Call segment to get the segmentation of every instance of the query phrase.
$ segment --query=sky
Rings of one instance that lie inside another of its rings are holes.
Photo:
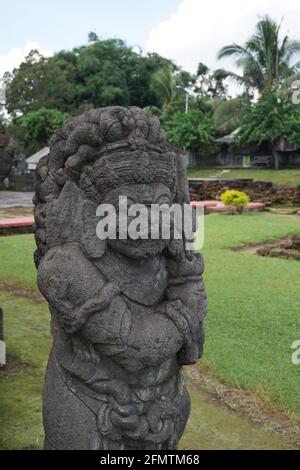
[[[295,39],[300,39],[300,0],[142,0],[12,0],[2,1],[0,8],[1,21],[0,36],[0,78],[6,70],[11,70],[19,65],[32,48],[37,48],[43,55],[50,55],[59,50],[72,48],[86,43],[88,32],[95,31],[101,38],[116,37],[124,39],[130,46],[141,46],[144,52],[157,52],[175,61],[178,65],[191,72],[195,72],[200,61],[212,68],[218,68],[232,65],[232,61],[217,62],[216,55],[218,48],[233,42],[242,43],[252,34],[259,15],[268,13],[275,19],[282,22],[282,31]]]

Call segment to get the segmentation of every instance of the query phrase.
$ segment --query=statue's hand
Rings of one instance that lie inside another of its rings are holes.
[[[88,316],[99,311],[101,311],[107,307],[111,302],[114,297],[119,293],[119,287],[114,283],[109,282],[102,288],[99,297],[95,297],[87,301],[82,305],[75,310],[75,315],[79,317],[83,315]]]
[[[113,402],[111,411],[110,416],[112,424],[117,427],[121,431],[123,436],[126,435],[126,436],[136,434],[140,435],[146,433],[148,430],[148,426],[144,416],[142,416],[143,404],[132,403],[126,406],[120,406],[117,402]]]
[[[201,326],[199,314],[190,309],[180,300],[175,300],[165,304],[166,314],[174,322],[182,336],[183,340],[183,346],[178,355],[181,364],[190,364],[195,362],[199,359],[201,346],[199,343],[199,329]]]
[[[76,331],[82,327],[90,316],[95,313],[100,312],[107,308],[115,296],[119,293],[119,289],[115,284],[111,283],[107,283],[101,290],[99,297],[94,297],[88,300],[81,305],[74,308],[72,316],[69,316],[64,319],[66,329]]]
[[[122,397],[120,402],[120,397],[114,394],[110,395],[109,402],[105,404],[100,409],[98,420],[100,431],[113,438],[123,439],[126,438],[140,438],[147,435],[149,428],[145,415],[144,403],[136,403],[132,398],[132,393],[126,383],[125,385],[127,399],[125,403]]]
[[[199,325],[199,317],[193,312],[188,308],[185,305],[181,300],[173,300],[175,301],[166,302],[164,305],[166,316],[174,322],[182,336],[184,343],[190,343],[196,336],[198,331]]]

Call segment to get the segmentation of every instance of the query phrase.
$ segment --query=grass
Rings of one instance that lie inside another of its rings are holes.
[[[209,313],[206,320],[206,343],[204,364],[218,377],[226,382],[264,396],[274,403],[292,412],[300,419],[299,382],[300,367],[291,364],[291,343],[300,337],[300,299],[299,292],[300,262],[270,258],[262,258],[246,252],[232,252],[231,248],[247,243],[258,242],[300,232],[300,219],[296,216],[284,216],[267,213],[251,213],[243,215],[213,214],[205,217],[205,241],[204,252],[206,263],[205,277],[209,302]],[[38,303],[0,290],[0,303],[5,313],[5,332],[8,353],[28,365],[19,371],[1,379],[0,396],[0,409],[1,421],[6,423],[0,434],[0,448],[40,448],[42,443],[41,411],[41,392],[45,367],[51,342],[49,331],[49,316],[46,304]],[[1,259],[0,282],[8,282],[20,288],[35,290],[35,270],[32,260],[34,241],[32,234],[0,238],[0,255]],[[195,439],[194,431],[199,428],[197,424],[197,412],[191,417],[189,436],[182,443],[187,448],[190,439]]]
[[[232,384],[266,396],[275,403],[292,411],[300,418],[299,383],[300,368],[291,363],[292,341],[300,338],[300,301],[298,281],[300,274],[300,262],[261,257],[245,252],[233,252],[229,249],[245,243],[259,242],[293,233],[300,233],[300,217],[285,216],[263,213],[241,215],[215,214],[205,217],[206,227],[206,239],[204,251],[206,262],[206,281],[209,303],[209,313],[206,323],[207,337],[205,355],[205,360],[217,376]]]
[[[0,237],[0,254],[1,258],[0,281],[10,284],[16,285],[20,288],[25,288],[35,292],[36,288],[36,272],[33,260],[33,252],[35,248],[34,243],[34,237],[31,235],[16,235],[14,236],[10,236]]]
[[[280,170],[264,169],[231,169],[226,171],[222,176],[222,178],[231,179],[248,178],[253,179],[259,181],[270,181],[277,185],[285,185],[294,187],[300,185],[300,169],[284,169]],[[192,169],[188,169],[188,176],[192,178],[208,178],[217,174],[220,174],[224,170],[223,166],[218,168]]]
[[[41,401],[43,382],[47,358],[51,344],[48,308],[46,304],[37,303],[29,299],[13,296],[12,294],[0,291],[0,304],[3,308],[6,345],[8,353],[11,357],[18,359],[19,366],[17,371],[8,375],[0,371],[0,419],[2,424],[0,435],[0,449],[33,449],[42,447],[43,437],[41,410]],[[27,251],[28,259],[31,252]]]

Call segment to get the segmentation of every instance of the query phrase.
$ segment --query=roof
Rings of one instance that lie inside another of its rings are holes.
[[[222,137],[215,140],[215,142],[219,143],[223,143],[230,144],[236,141],[237,134],[239,133],[240,129],[241,128],[237,128],[230,134]]]
[[[40,159],[49,154],[50,149],[49,147],[45,147],[36,153],[26,159],[26,162],[29,164],[37,164],[40,160]]]

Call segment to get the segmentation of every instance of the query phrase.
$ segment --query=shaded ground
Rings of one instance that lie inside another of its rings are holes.
[[[229,410],[220,404],[212,402],[207,395],[197,389],[194,384],[189,382],[188,387],[192,402],[192,412],[186,429],[180,443],[180,448],[190,450],[220,450],[224,449],[229,450],[265,449],[272,450],[295,449],[296,447],[287,443],[277,434],[266,430],[263,426],[252,424],[244,417],[235,412]]]
[[[259,441],[255,441],[256,437],[261,437],[264,447],[266,436],[270,439],[269,445],[278,445],[278,438],[280,441],[280,446],[300,449],[300,424],[290,414],[276,406],[264,397],[222,383],[207,370],[201,361],[193,366],[189,366],[185,368],[185,377],[195,403],[195,398],[194,391],[201,395],[210,405],[227,412],[227,417],[233,424],[235,418],[239,418],[239,421],[245,425],[245,419],[248,425],[248,436],[243,436],[240,441],[245,445],[246,441],[253,430],[263,431],[253,435],[254,440],[252,445],[256,445],[261,449]]]

